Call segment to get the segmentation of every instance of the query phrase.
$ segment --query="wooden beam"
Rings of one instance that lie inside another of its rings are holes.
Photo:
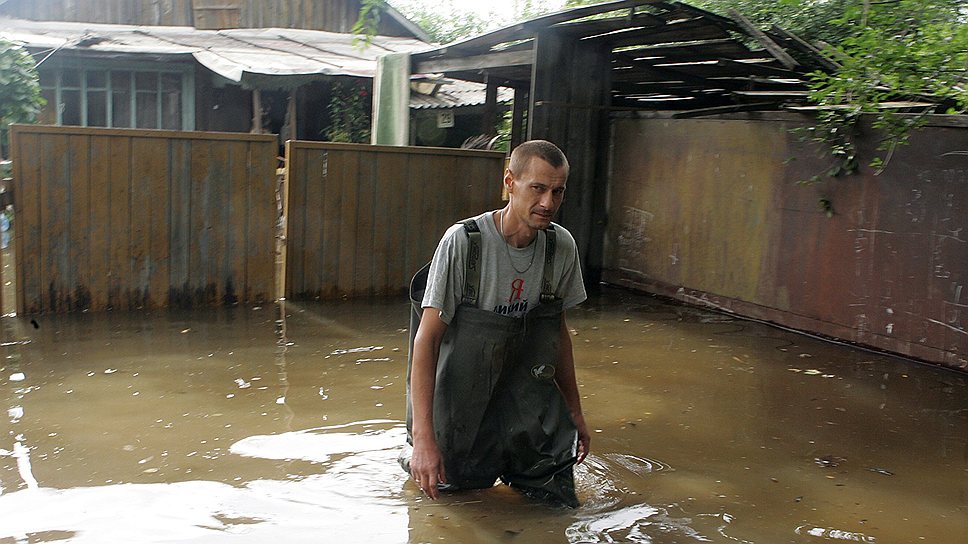
[[[523,142],[525,132],[524,125],[524,113],[527,107],[529,98],[527,90],[520,88],[515,88],[512,109],[511,137],[510,148],[513,149]]]
[[[746,46],[730,38],[725,38],[697,42],[669,45],[646,45],[639,48],[622,50],[622,55],[634,57],[661,57],[671,62],[684,61],[710,60],[724,58],[736,60],[743,59],[762,58],[763,54],[750,51]]]
[[[744,30],[753,37],[772,55],[782,64],[787,68],[791,70],[801,65],[797,61],[790,56],[786,51],[764,33],[753,25],[751,21],[734,9],[730,9],[729,13]]]
[[[250,133],[255,134],[262,134],[262,116],[261,93],[260,89],[252,89],[252,106],[253,110],[252,119],[252,124]]]
[[[776,107],[779,101],[773,101],[769,102],[761,102],[714,107],[697,109],[683,112],[677,112],[671,116],[676,119],[694,118],[721,114],[771,109]]]
[[[425,60],[414,63],[413,72],[425,74],[430,73],[444,73],[458,71],[472,71],[515,66],[527,66],[533,64],[534,56],[533,50],[518,51],[495,53],[459,58],[445,58]]]
[[[487,80],[486,95],[482,120],[481,133],[489,136],[493,136],[497,134],[496,128],[497,98],[497,94],[498,86],[489,80]]]
[[[628,17],[622,17],[561,23],[553,27],[558,30],[579,37],[588,37],[629,28],[642,27],[661,27],[666,23],[663,19],[650,14],[641,13]]]
[[[818,49],[795,34],[784,29],[776,25],[772,25],[771,30],[788,41],[792,46],[811,56],[820,66],[830,71],[836,71],[840,69],[841,65],[827,56]]]
[[[298,133],[297,115],[298,105],[297,97],[298,95],[298,87],[293,89],[290,93],[287,106],[287,122],[289,126],[289,133],[286,139],[299,140]]]
[[[600,42],[605,43],[614,48],[634,47],[640,45],[665,44],[680,42],[690,42],[703,40],[724,39],[730,37],[727,31],[716,25],[702,19],[691,19],[677,22],[668,23],[663,26],[631,29],[625,32],[617,32],[598,36],[584,40],[590,42]]]
[[[514,24],[483,35],[473,37],[452,43],[433,51],[415,54],[414,59],[422,59],[426,56],[433,56],[447,54],[459,54],[477,50],[490,50],[493,46],[506,42],[533,36],[535,33],[553,25],[586,17],[623,9],[633,9],[642,5],[662,3],[663,0],[620,0],[611,2],[579,7],[550,14],[523,22]]]

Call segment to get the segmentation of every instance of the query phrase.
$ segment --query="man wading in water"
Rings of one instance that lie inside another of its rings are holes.
[[[563,201],[569,166],[565,155],[552,143],[535,139],[514,149],[503,180],[510,200],[503,209],[487,212],[448,228],[441,240],[431,263],[416,275],[412,284],[411,346],[408,373],[408,441],[412,446],[401,455],[401,463],[431,500],[438,498],[440,490],[490,488],[498,478],[532,497],[577,507],[572,466],[585,460],[591,441],[583,417],[576,380],[571,339],[563,313],[586,299],[575,241],[569,231],[551,221]]]

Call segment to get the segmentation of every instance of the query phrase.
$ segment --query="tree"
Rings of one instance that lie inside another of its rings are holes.
[[[0,158],[4,157],[7,146],[7,134],[9,125],[13,123],[34,122],[44,102],[41,96],[38,76],[33,58],[23,47],[4,40],[0,40]]]
[[[442,0],[432,3],[415,0],[397,0],[392,3],[400,12],[426,32],[434,42],[444,44],[485,32],[493,28],[495,22],[500,17],[493,12],[491,17],[485,18],[476,13],[463,12],[455,5],[453,0]]]
[[[880,173],[889,163],[895,149],[906,142],[911,132],[922,125],[930,113],[965,114],[968,108],[968,9],[961,0],[883,0],[879,2],[854,0],[849,2],[842,16],[832,23],[853,29],[852,33],[829,49],[831,56],[841,66],[835,73],[813,73],[811,100],[822,107],[818,125],[813,130],[815,139],[829,143],[838,163],[831,171],[832,175],[852,172],[859,166],[852,138],[858,122],[865,114],[873,117],[873,125],[885,133],[879,149],[884,153],[868,162]],[[926,103],[914,117],[898,115],[885,105],[897,101]]]

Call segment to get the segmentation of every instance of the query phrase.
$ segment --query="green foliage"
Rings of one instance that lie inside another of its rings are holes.
[[[820,117],[819,129],[829,133],[837,130],[839,137],[829,140],[833,150],[856,161],[851,138],[862,113],[872,114],[874,127],[885,135],[878,148],[884,155],[870,159],[869,163],[878,173],[888,166],[896,148],[906,143],[912,131],[923,125],[926,115],[935,112],[936,106],[923,107],[919,116],[901,116],[884,107],[885,103],[900,101],[941,101],[945,112],[951,114],[964,114],[968,108],[968,12],[960,0],[895,0],[876,3],[855,0],[847,4],[844,14],[832,24],[854,27],[855,32],[833,47],[833,58],[842,66],[836,73],[813,73],[811,100],[831,113]]]
[[[361,9],[357,20],[351,30],[351,32],[354,36],[353,41],[353,45],[361,49],[368,47],[372,42],[373,37],[377,35],[381,18],[381,14],[385,9],[386,5],[383,0],[362,0],[361,5]]]
[[[448,43],[488,31],[494,27],[497,16],[485,18],[475,12],[464,12],[454,4],[454,0],[442,0],[433,3],[415,0],[399,0],[392,3],[398,10],[427,33],[435,43]]]
[[[336,82],[332,88],[330,101],[327,107],[327,112],[330,121],[324,135],[328,141],[348,143],[369,143],[370,137],[371,102],[370,93],[367,87],[360,83],[350,83]]]
[[[24,47],[0,39],[0,145],[0,149],[6,149],[7,129],[11,123],[29,123],[35,120],[45,102],[41,96],[39,81],[34,60]]]
[[[855,30],[850,26],[835,23],[844,12],[846,6],[855,0],[693,0],[688,3],[727,17],[730,10],[736,10],[761,29],[768,29],[775,24],[809,42],[814,43],[820,42],[837,43],[850,35]]]
[[[517,0],[513,13],[503,13],[493,10],[486,15],[468,11],[456,5],[454,0],[392,0],[393,6],[427,33],[434,42],[445,44],[497,29],[514,21],[526,20],[561,9],[561,0]]]
[[[915,99],[928,95],[949,100],[950,109],[962,114],[968,107],[968,11],[961,0],[896,0],[889,2],[871,3],[854,0],[836,23],[856,27],[857,32],[836,45],[834,57],[843,67],[834,74],[816,74],[813,99],[821,105],[851,104],[867,111],[873,111],[883,102],[900,98]]]

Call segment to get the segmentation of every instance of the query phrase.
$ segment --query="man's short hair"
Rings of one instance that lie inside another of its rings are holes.
[[[531,159],[536,157],[540,158],[556,169],[564,167],[566,171],[570,168],[567,158],[561,150],[554,144],[545,140],[530,140],[519,145],[512,151],[508,167],[512,174],[517,175],[521,175],[528,167]]]

